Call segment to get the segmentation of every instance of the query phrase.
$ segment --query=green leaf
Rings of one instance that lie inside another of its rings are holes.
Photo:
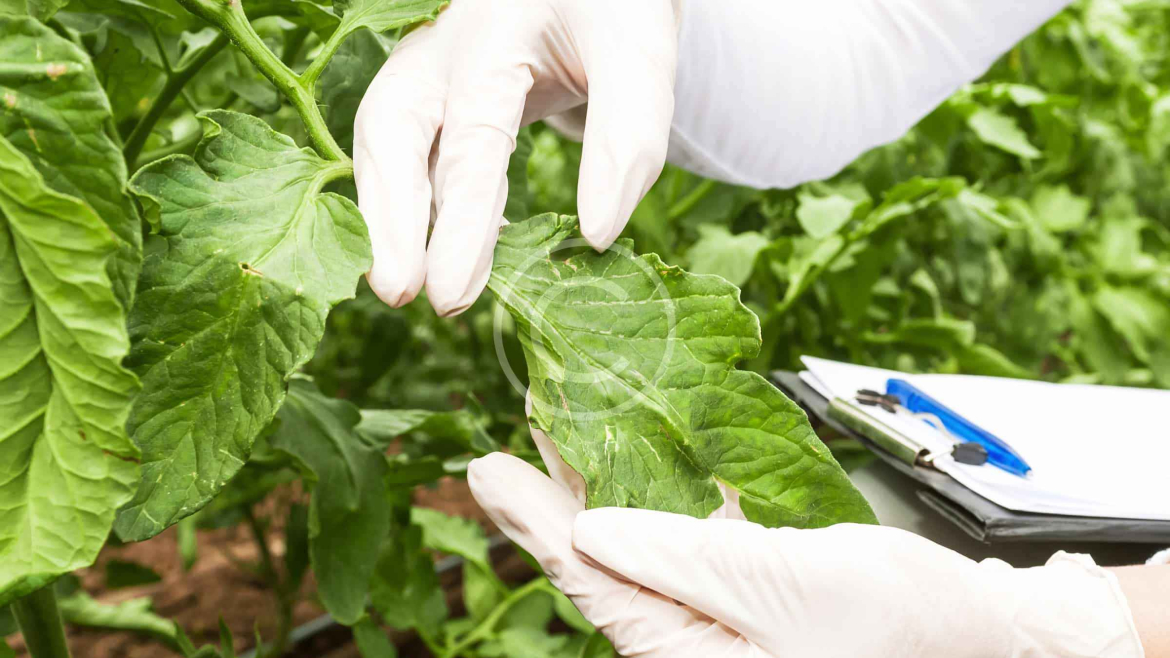
[[[1014,118],[1003,114],[996,110],[988,108],[979,108],[967,120],[968,125],[981,141],[1024,159],[1032,159],[1039,158],[1042,153],[1031,144],[1027,137]]]
[[[876,344],[900,344],[935,349],[948,352],[973,345],[977,329],[972,322],[948,318],[909,319],[894,330],[882,333],[867,333],[862,337],[868,342]]]
[[[558,658],[563,655],[561,652],[569,641],[569,637],[562,635],[551,635],[542,629],[530,628],[510,628],[504,630],[494,639],[482,644],[478,651],[479,655],[489,658]]]
[[[465,562],[463,566],[463,599],[468,615],[476,621],[482,621],[501,603],[507,594],[507,589],[490,568],[490,566],[482,566],[475,562]]]
[[[1074,195],[1066,184],[1057,186],[1041,186],[1036,189],[1031,198],[1031,206],[1044,228],[1055,233],[1067,232],[1082,228],[1088,219],[1091,203],[1088,199]]]
[[[1026,369],[1016,364],[1000,351],[989,345],[979,343],[961,347],[955,354],[962,372],[967,374],[1024,379],[1034,379],[1035,375]]]
[[[1100,374],[1103,384],[1120,384],[1129,366],[1129,359],[1124,351],[1116,348],[1117,343],[1116,334],[1112,332],[1107,322],[1093,306],[1090,300],[1078,293],[1072,298],[1069,310],[1069,315],[1073,329],[1075,343],[1091,368]]]
[[[579,632],[590,634],[596,631],[594,627],[581,613],[568,597],[555,588],[550,586],[546,591],[553,599],[553,605],[556,615],[569,627]]]
[[[599,632],[595,632],[590,636],[588,640],[582,648],[578,658],[616,658],[616,653],[608,639]]]
[[[801,226],[808,235],[816,239],[824,238],[836,232],[850,220],[857,208],[865,202],[838,194],[822,197],[802,192],[799,196],[799,205],[796,216]]]
[[[254,20],[258,17],[279,16],[298,26],[310,28],[323,39],[327,39],[336,29],[341,21],[330,8],[308,0],[244,0],[243,6],[249,18]]]
[[[139,586],[158,582],[162,580],[161,576],[151,568],[134,562],[116,559],[111,559],[105,565],[105,583],[108,590]]]
[[[545,214],[502,230],[489,287],[516,321],[527,360],[534,407],[530,421],[551,436],[565,461],[586,479],[588,507],[616,506],[649,508],[706,517],[723,503],[718,482],[739,491],[741,508],[749,519],[770,526],[819,527],[845,521],[876,522],[872,511],[812,429],[803,411],[757,374],[736,370],[733,364],[760,352],[760,321],[739,301],[739,290],[721,278],[691,274],[663,264],[655,255],[632,257],[627,241],[601,255],[583,247],[583,240],[561,245],[578,232],[576,218]]]
[[[236,658],[234,647],[234,639],[230,629],[221,616],[218,622],[220,638],[220,650],[222,658]]]
[[[93,63],[101,78],[111,105],[114,121],[119,122],[138,119],[145,114],[158,96],[165,82],[165,73],[152,59],[150,51],[139,50],[140,43],[120,30],[108,29],[105,33],[105,47],[95,54]],[[139,36],[149,39],[149,34],[145,27],[130,23],[127,27],[142,32]],[[142,47],[152,47],[151,43],[142,43]]]
[[[9,14],[20,16],[30,16],[40,21],[48,21],[56,12],[67,4],[69,0],[0,0],[0,15]]]
[[[63,620],[69,624],[113,631],[128,631],[152,636],[165,641],[174,641],[176,632],[175,623],[152,612],[152,602],[150,598],[138,598],[114,604],[102,604],[84,592],[77,592],[59,600],[59,607]]]
[[[363,29],[357,31],[342,44],[323,72],[319,82],[322,106],[325,112],[326,124],[340,146],[348,153],[352,154],[355,118],[362,99],[370,84],[389,56],[392,48],[392,41],[372,31]]]
[[[1102,287],[1093,297],[1093,305],[1109,322],[1116,331],[1125,338],[1136,357],[1144,364],[1148,364],[1153,350],[1158,343],[1166,341],[1170,333],[1170,307],[1163,301],[1142,289],[1130,287],[1121,288],[1113,287]]]
[[[742,286],[750,277],[758,255],[769,243],[768,239],[759,233],[750,231],[734,235],[723,225],[704,224],[699,227],[700,237],[687,254],[691,271],[697,274],[711,274],[721,276],[736,286]]]
[[[353,628],[354,640],[359,652],[363,658],[394,658],[398,655],[395,647],[387,635],[369,616],[364,616]]]
[[[326,609],[342,624],[355,624],[364,613],[369,583],[375,567],[379,547],[390,529],[390,518],[385,507],[386,489],[383,480],[387,466],[379,450],[368,446],[354,430],[361,418],[357,408],[346,401],[326,398],[308,380],[296,379],[291,382],[287,399],[278,414],[282,424],[270,440],[272,447],[293,457],[313,484],[309,515],[310,558],[318,585],[318,593]]]
[[[29,159],[51,189],[77,198],[88,204],[112,234],[117,250],[106,266],[118,301],[129,309],[142,259],[140,221],[130,199],[124,193],[128,173],[120,149],[107,134],[106,125],[111,116],[111,106],[98,81],[89,58],[80,48],[34,20],[0,17],[0,124],[0,134]]]
[[[531,126],[524,126],[518,133],[516,139],[516,146],[510,157],[507,173],[508,183],[508,195],[504,211],[504,218],[511,222],[520,222],[531,216],[530,208],[532,195],[529,190],[528,181],[528,163],[534,149],[534,139]]]
[[[478,454],[485,454],[499,450],[499,446],[484,429],[481,421],[468,410],[445,412],[412,409],[378,410],[361,410],[362,419],[357,430],[372,443],[387,448],[393,440],[408,433],[417,432],[433,438],[451,440]]]
[[[5,419],[0,429],[0,606],[40,588],[60,575],[91,564],[108,535],[116,507],[129,499],[138,476],[138,452],[124,431],[131,400],[138,390],[138,380],[120,365],[129,347],[125,315],[112,289],[107,266],[119,246],[108,226],[86,203],[51,189],[30,161],[8,141],[0,137],[0,418]]]
[[[131,326],[134,347],[130,363],[145,383],[128,425],[144,456],[143,481],[133,502],[119,513],[117,532],[126,540],[144,540],[204,506],[245,463],[256,436],[270,424],[286,392],[286,379],[311,357],[323,334],[326,314],[335,303],[353,296],[359,276],[370,268],[371,258],[366,228],[352,201],[321,190],[330,180],[350,173],[347,164],[325,161],[268,127],[262,120],[225,110],[202,113],[206,134],[193,157],[174,156],[149,164],[130,181],[158,234],[151,237]]]
[[[411,509],[411,522],[423,530],[423,545],[430,549],[459,556],[490,570],[491,566],[488,557],[489,544],[483,529],[472,520],[447,515],[432,509],[416,507]]]
[[[388,624],[401,630],[416,628],[433,636],[438,634],[442,622],[447,616],[446,602],[430,554],[423,550],[421,542],[422,529],[412,525],[395,532],[393,539],[385,544],[380,555],[371,588],[371,597],[374,607]]]
[[[340,29],[344,34],[348,34],[362,27],[378,32],[382,32],[422,21],[434,20],[450,0],[334,0],[334,10],[342,16]]]

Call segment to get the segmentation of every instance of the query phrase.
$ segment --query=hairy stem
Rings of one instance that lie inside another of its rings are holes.
[[[318,106],[312,89],[304,85],[296,74],[267,47],[251,25],[240,3],[236,0],[177,0],[186,9],[217,26],[279,91],[291,102],[304,123],[311,142],[321,156],[331,160],[348,161],[349,159],[330,133]],[[318,57],[314,64],[320,61],[323,69],[328,57]]]
[[[136,169],[137,161],[146,142],[155,126],[187,84],[197,73],[227,45],[228,39],[222,33],[185,67],[169,74],[165,86],[149,110],[136,125],[127,139],[123,151],[126,164],[132,172]]]
[[[350,33],[339,28],[335,30],[323,46],[320,53],[302,74],[299,79],[300,84],[309,90],[314,90],[318,79],[344,41]]]
[[[538,577],[515,590],[502,601],[473,629],[459,641],[453,644],[440,658],[454,658],[460,655],[476,643],[489,637],[498,623],[511,608],[524,598],[535,592],[544,590],[550,586],[544,577]]]
[[[13,611],[29,652],[32,658],[69,658],[70,656],[53,586],[49,585],[13,603]]]

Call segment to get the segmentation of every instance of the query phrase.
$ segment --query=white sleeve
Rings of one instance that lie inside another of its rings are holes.
[[[714,179],[762,188],[787,187],[833,175],[866,150],[897,139],[962,85],[978,77],[1002,54],[1068,4],[1069,0],[683,0],[674,116],[668,160],[675,164]]]

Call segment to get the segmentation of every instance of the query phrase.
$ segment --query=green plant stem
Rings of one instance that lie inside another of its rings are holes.
[[[317,81],[350,32],[338,27],[323,45],[321,51],[314,60],[300,76],[299,81],[302,86],[309,90],[314,90]]]
[[[157,123],[190,80],[227,45],[228,39],[221,34],[185,67],[170,74],[164,87],[151,107],[134,128],[127,139],[123,152],[125,160],[131,171],[135,170],[139,156],[147,140]]]
[[[277,630],[271,647],[262,654],[266,656],[275,657],[282,655],[288,647],[290,637],[293,627],[293,608],[295,601],[277,568],[262,525],[250,506],[244,506],[244,515],[260,557],[260,573],[276,596]]]
[[[52,585],[49,585],[15,602],[13,608],[17,622],[32,658],[70,658],[70,653],[67,644],[63,625]]]
[[[177,0],[186,9],[217,26],[279,91],[285,96],[298,112],[314,147],[322,157],[332,160],[345,161],[350,160],[328,130],[312,89],[305,86],[296,74],[267,47],[253,28],[238,0],[227,2],[220,0]],[[320,65],[322,69],[329,58],[322,56],[313,62],[324,60]]]
[[[549,585],[547,580],[543,577],[539,577],[513,591],[502,601],[473,629],[459,641],[450,647],[440,658],[454,658],[460,655],[474,644],[488,637],[505,614],[522,599],[535,592],[545,590]]]
[[[704,180],[690,192],[668,209],[667,214],[668,219],[673,220],[677,219],[691,210],[717,186],[717,182],[712,180]]]

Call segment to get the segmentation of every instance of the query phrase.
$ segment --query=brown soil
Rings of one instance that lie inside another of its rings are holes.
[[[250,567],[259,561],[258,549],[247,528],[242,524],[230,528],[199,531],[199,559],[190,571],[183,571],[174,527],[146,542],[105,548],[94,566],[79,573],[82,587],[102,603],[116,603],[146,596],[152,599],[155,613],[180,623],[196,646],[219,643],[219,622],[222,618],[234,635],[237,653],[253,647],[256,628],[264,639],[271,639],[276,627],[275,598]],[[67,628],[74,658],[172,658],[178,654],[160,643],[131,633]],[[446,477],[432,488],[419,488],[414,495],[416,504],[479,521],[491,535],[498,532],[475,503],[465,481]],[[347,629],[326,631],[288,654],[297,658],[358,658]],[[105,586],[105,565],[112,559],[129,561],[150,567],[163,578],[159,583],[125,589],[107,590]],[[325,614],[315,600],[315,585],[310,572],[301,591],[301,600],[295,609],[295,625],[304,624]],[[282,491],[256,508],[259,517],[284,519],[280,507],[299,495]],[[505,551],[500,565],[502,577],[525,575],[529,568]],[[285,554],[280,529],[275,523],[268,534],[270,549],[277,561]],[[426,651],[410,644],[411,638],[402,636],[402,656],[424,656]],[[444,580],[454,607],[458,607],[458,574]],[[8,639],[17,656],[28,656],[19,635]]]

